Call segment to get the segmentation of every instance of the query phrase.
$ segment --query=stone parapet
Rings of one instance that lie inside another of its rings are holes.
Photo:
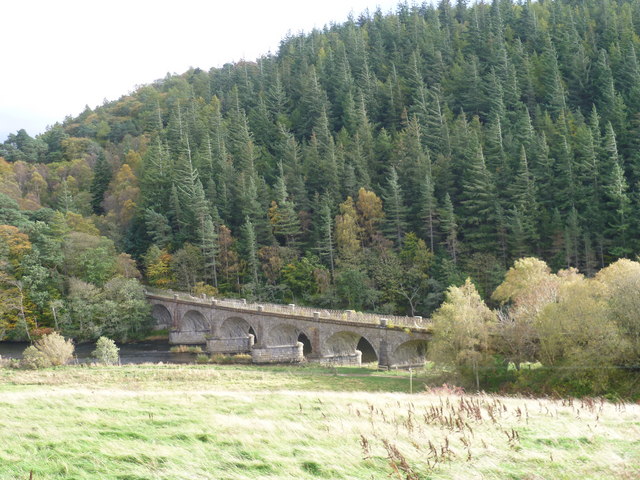
[[[263,346],[259,347],[255,346],[251,349],[252,363],[298,363],[304,360],[303,349],[303,343],[297,341],[297,345],[271,346]]]

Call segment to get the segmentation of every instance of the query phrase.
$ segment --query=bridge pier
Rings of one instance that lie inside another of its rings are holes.
[[[254,336],[250,334],[246,336],[225,338],[217,337],[208,338],[206,341],[206,351],[211,354],[231,354],[250,353],[254,346]]]
[[[200,331],[188,331],[172,330],[169,334],[169,344],[174,345],[201,345],[206,343],[206,337],[209,332],[208,330]]]
[[[354,353],[332,354],[311,356],[307,359],[311,362],[318,363],[324,365],[333,365],[356,366],[360,366],[362,363],[362,352],[356,349]]]
[[[386,338],[382,338],[379,345],[378,352],[378,367],[389,368],[392,366],[391,364],[388,345]]]
[[[298,342],[294,345],[268,346],[263,345],[255,346],[251,351],[252,363],[262,364],[267,363],[298,363],[302,362],[304,358],[303,351],[303,342]]]

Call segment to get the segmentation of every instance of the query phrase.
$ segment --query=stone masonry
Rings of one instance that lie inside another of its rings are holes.
[[[430,335],[430,327],[400,327],[382,318],[376,322],[352,321],[354,312],[347,312],[339,319],[326,317],[317,312],[312,315],[299,313],[295,306],[282,306],[281,311],[265,311],[264,307],[240,303],[230,306],[209,298],[187,298],[177,295],[147,293],[147,298],[153,307],[152,314],[159,324],[170,324],[170,344],[206,344],[209,353],[251,353],[254,363],[296,363],[304,359],[325,364],[361,364],[361,352],[357,350],[358,343],[363,338],[373,347],[380,366],[389,367],[415,366],[424,363],[427,345]],[[304,357],[302,340],[306,340],[311,351]]]

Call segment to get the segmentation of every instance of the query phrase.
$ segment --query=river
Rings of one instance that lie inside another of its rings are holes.
[[[195,363],[196,355],[187,353],[172,353],[169,351],[171,347],[166,341],[144,341],[146,342],[130,343],[119,345],[120,351],[120,363],[125,364],[156,363],[162,362],[165,363],[174,363],[178,364]],[[0,356],[3,358],[21,358],[23,350],[30,345],[28,342],[0,342]],[[85,363],[93,361],[91,354],[95,348],[95,343],[83,343],[76,345],[75,354],[78,363]]]

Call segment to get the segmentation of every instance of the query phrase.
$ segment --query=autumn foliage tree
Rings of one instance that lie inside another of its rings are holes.
[[[496,314],[488,308],[480,296],[471,280],[467,279],[463,286],[457,287],[450,287],[445,294],[445,300],[441,307],[433,314],[433,339],[430,349],[431,359],[437,362],[455,365],[461,374],[472,377],[478,390],[480,389],[480,370],[492,363],[492,346],[490,342],[490,333],[496,322]]]

